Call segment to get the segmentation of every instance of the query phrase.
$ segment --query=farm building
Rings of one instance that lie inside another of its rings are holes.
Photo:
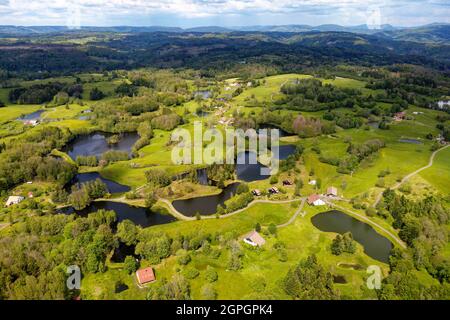
[[[317,181],[316,180],[312,180],[307,184],[315,186],[317,183]]]
[[[319,195],[315,194],[313,194],[308,197],[307,201],[309,205],[317,206],[321,206],[325,205],[325,202],[322,200],[321,200]]]
[[[255,247],[258,246],[262,246],[264,245],[266,241],[265,240],[258,232],[254,230],[243,237],[243,241],[248,244]]]
[[[144,285],[148,283],[152,282],[156,280],[153,269],[152,267],[147,267],[149,268],[140,269],[136,271],[136,275],[139,285]]]
[[[331,196],[336,197],[338,196],[338,193],[337,188],[333,187],[329,187],[328,189],[327,187],[327,196]]]
[[[406,113],[404,112],[399,112],[394,115],[394,120],[397,121],[401,121],[405,119],[406,119]]]
[[[268,188],[268,192],[271,194],[278,194],[279,192],[278,188],[277,187],[273,187],[269,189]]]
[[[12,205],[18,204],[18,203],[22,202],[25,198],[21,196],[10,196],[7,200],[5,206],[8,207]]]
[[[255,196],[261,196],[261,191],[257,189],[256,189],[252,191],[252,194]]]

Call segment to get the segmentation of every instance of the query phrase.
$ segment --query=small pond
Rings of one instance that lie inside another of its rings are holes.
[[[91,172],[89,173],[80,173],[75,176],[70,183],[66,185],[66,190],[71,190],[71,187],[76,184],[80,184],[85,183],[89,181],[94,181],[98,179],[99,179],[104,183],[105,183],[108,189],[109,193],[121,193],[130,191],[132,189],[128,186],[120,184],[108,179],[103,178],[99,173],[95,172]]]
[[[60,210],[60,213],[67,214],[71,214],[75,213],[81,216],[85,217],[89,214],[102,209],[105,210],[111,210],[117,213],[117,221],[120,222],[127,219],[133,221],[137,225],[144,227],[169,223],[177,220],[172,215],[153,212],[150,209],[142,207],[136,207],[128,205],[128,204],[110,201],[96,201],[98,202],[93,202],[86,208],[78,211],[71,207],[67,207]]]
[[[195,216],[197,212],[201,215],[211,215],[216,213],[218,204],[223,206],[225,201],[231,198],[236,192],[239,183],[233,183],[224,188],[220,194],[194,198],[181,200],[176,200],[172,203],[175,209],[181,213],[187,216]]]
[[[406,138],[402,138],[404,139],[399,139],[399,142],[405,143],[416,144],[420,144],[424,143],[420,141],[421,140]]]
[[[346,284],[347,282],[345,277],[341,275],[333,275],[333,282],[337,284]]]
[[[41,116],[46,110],[39,110],[32,113],[24,115],[18,118],[18,120],[23,121],[39,120]]]
[[[343,234],[348,232],[352,233],[354,240],[361,244],[364,248],[364,252],[369,256],[384,263],[388,263],[391,250],[393,247],[392,243],[386,238],[377,233],[371,226],[352,217],[342,212],[335,210],[331,211],[325,212],[316,215],[311,220],[314,226],[320,230],[326,232],[333,232]]]
[[[104,153],[111,150],[116,150],[125,151],[131,154],[131,148],[139,138],[138,133],[123,133],[118,143],[114,144],[109,144],[106,139],[114,134],[97,132],[86,135],[82,135],[77,137],[72,141],[69,144],[64,150],[72,159],[76,159],[77,156],[95,156],[99,157]]]
[[[119,242],[119,246],[115,249],[113,254],[111,258],[111,262],[117,263],[121,263],[125,261],[126,256],[131,256],[136,258],[139,256],[135,254],[135,246],[133,245],[127,245],[122,242]]]

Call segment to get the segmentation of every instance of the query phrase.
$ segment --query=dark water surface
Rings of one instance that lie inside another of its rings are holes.
[[[236,172],[238,179],[243,181],[248,182],[263,180],[268,179],[270,175],[261,174],[261,169],[268,168],[258,162],[255,163],[256,159],[256,154],[252,152],[243,152],[238,154],[236,168]],[[243,164],[239,164],[240,161]]]
[[[224,188],[220,194],[216,195],[207,196],[188,199],[182,200],[176,200],[172,203],[175,209],[181,213],[187,216],[195,216],[197,212],[201,215],[211,215],[216,213],[218,204],[223,206],[225,201],[231,198],[236,192],[239,183],[233,183]]]
[[[147,227],[155,225],[170,223],[177,220],[172,215],[153,212],[150,209],[142,207],[136,207],[128,205],[128,204],[110,201],[98,201],[96,202],[92,202],[87,208],[77,211],[72,207],[68,207],[61,209],[61,213],[66,214],[73,214],[75,213],[81,216],[85,217],[89,214],[102,209],[115,211],[117,215],[117,221],[120,222],[127,219],[143,227]]]
[[[371,226],[352,217],[342,212],[335,210],[331,211],[325,212],[316,215],[311,220],[314,226],[320,230],[326,232],[333,232],[341,234],[351,232],[355,241],[361,244],[364,248],[364,252],[369,256],[384,263],[388,263],[391,250],[393,247],[392,243],[386,238],[377,233]]]
[[[125,151],[131,154],[131,148],[139,138],[138,133],[124,133],[120,135],[121,137],[117,144],[108,144],[107,138],[113,135],[109,133],[102,133],[98,132],[79,136],[69,143],[65,150],[72,159],[76,159],[77,156],[95,156],[99,157],[104,153],[108,151],[113,150]]]
[[[89,173],[80,173],[75,176],[72,180],[66,187],[67,190],[71,190],[71,187],[76,184],[80,184],[85,183],[89,181],[94,181],[98,179],[99,179],[104,183],[105,183],[108,189],[109,193],[121,193],[130,191],[131,189],[129,186],[123,185],[102,177],[99,173],[95,172],[91,172]]]
[[[43,113],[47,110],[39,110],[32,113],[24,115],[17,119],[23,121],[36,120],[40,119],[42,113]]]

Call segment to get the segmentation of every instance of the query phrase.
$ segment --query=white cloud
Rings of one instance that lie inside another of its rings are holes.
[[[253,19],[248,17],[259,17],[260,21],[267,16],[267,24],[280,24],[304,20],[311,24],[328,23],[357,24],[366,23],[367,17],[367,9],[372,6],[380,7],[382,23],[402,24],[413,24],[417,21],[439,21],[448,22],[450,11],[448,0],[368,0],[364,1],[356,0],[303,0],[196,0],[47,0],[0,0],[0,24],[63,24],[69,19],[68,14],[73,6],[79,7],[82,24],[87,25],[112,24],[133,24],[147,17],[151,20],[166,21],[168,25],[183,21],[219,21],[232,17],[246,17],[241,24],[252,24]]]

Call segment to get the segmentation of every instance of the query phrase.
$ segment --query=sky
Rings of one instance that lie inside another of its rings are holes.
[[[316,26],[322,24],[358,25],[365,24],[390,24],[396,26],[414,26],[437,22],[450,23],[450,0],[320,0],[71,0],[0,0],[0,25],[57,25],[73,27],[84,26],[169,26],[177,27],[216,26],[230,27],[235,26],[305,24]]]

